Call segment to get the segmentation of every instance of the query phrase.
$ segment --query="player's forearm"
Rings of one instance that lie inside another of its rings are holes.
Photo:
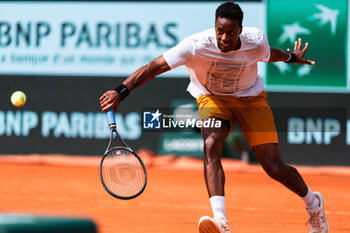
[[[137,70],[129,77],[122,83],[126,85],[130,92],[137,88],[143,85],[147,82],[154,78],[158,75],[167,71],[171,69],[170,68],[167,64],[162,56],[159,57],[148,64],[142,67]]]
[[[286,52],[282,50],[277,48],[271,47],[270,50],[270,57],[269,62],[273,62],[286,61],[290,58],[290,55]]]
[[[147,82],[157,76],[154,70],[148,70],[150,69],[146,67],[149,65],[145,65],[137,70],[122,83],[127,86],[130,92],[131,91],[132,91],[138,87],[142,86],[143,85]]]

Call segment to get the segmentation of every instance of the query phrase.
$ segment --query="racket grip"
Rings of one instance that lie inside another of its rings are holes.
[[[107,113],[107,117],[108,123],[111,129],[111,127],[115,127],[114,128],[116,127],[116,123],[114,115],[113,110],[109,110]]]

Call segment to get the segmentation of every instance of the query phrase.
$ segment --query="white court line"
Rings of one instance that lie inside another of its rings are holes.
[[[209,209],[211,205],[203,205],[183,204],[173,203],[163,202],[159,203],[149,202],[140,202],[140,205],[145,206],[152,206],[171,207],[175,207],[194,210],[192,209]],[[235,208],[225,207],[228,209],[236,211],[257,212],[265,212],[266,210],[267,209],[252,207]],[[279,212],[292,213],[304,213],[307,211],[303,209],[277,209],[275,210]],[[326,214],[333,215],[350,215],[350,211],[329,211],[325,210]]]

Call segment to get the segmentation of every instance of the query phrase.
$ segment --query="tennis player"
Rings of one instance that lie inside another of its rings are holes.
[[[221,121],[221,128],[202,128],[201,132],[204,140],[204,171],[209,200],[213,213],[213,218],[205,216],[199,219],[199,233],[230,233],[225,211],[225,195],[224,191],[225,177],[221,162],[222,151],[225,140],[237,120],[252,150],[254,150],[261,165],[268,175],[282,184],[300,197],[305,203],[310,225],[309,233],[328,233],[328,224],[325,216],[323,196],[318,192],[312,192],[296,169],[284,163],[281,158],[273,115],[266,100],[267,93],[263,89],[263,83],[257,72],[257,62],[274,62],[283,61],[289,63],[315,65],[314,61],[303,59],[308,47],[308,42],[302,49],[302,39],[296,40],[293,52],[270,47],[264,33],[256,27],[242,27],[243,13],[239,5],[232,2],[227,2],[220,5],[216,10],[215,27],[188,37],[156,59],[137,70],[121,84],[113,90],[109,90],[101,96],[100,101],[103,112],[113,109],[116,111],[121,101],[132,91],[164,72],[182,65],[187,67],[190,77],[190,83],[187,89],[197,102],[200,119],[204,121],[210,118]]]

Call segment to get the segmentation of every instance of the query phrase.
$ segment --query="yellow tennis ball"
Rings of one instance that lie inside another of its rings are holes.
[[[17,91],[13,93],[11,97],[11,101],[14,106],[19,107],[20,107],[24,105],[26,101],[26,95],[21,91]]]

